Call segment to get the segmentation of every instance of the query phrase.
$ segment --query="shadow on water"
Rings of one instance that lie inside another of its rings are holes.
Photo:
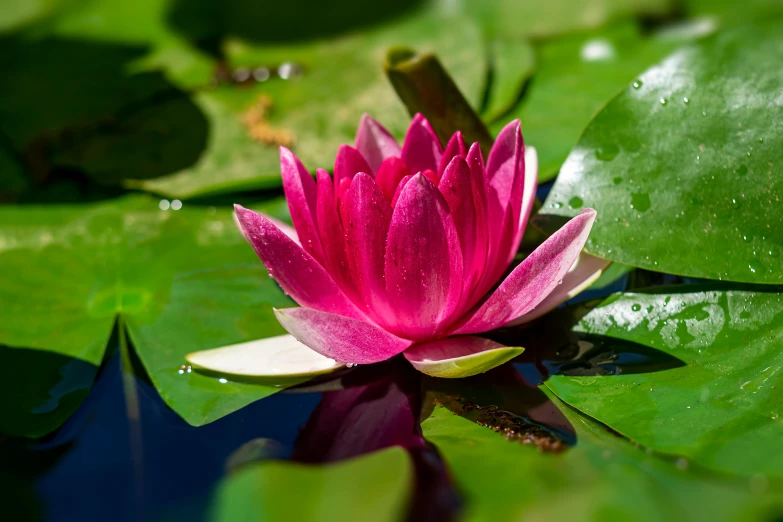
[[[655,372],[686,366],[685,362],[666,352],[631,341],[577,331],[573,328],[601,300],[596,300],[556,310],[529,325],[524,325],[495,332],[493,338],[507,345],[524,346],[527,350],[513,362],[525,382],[537,386],[553,375],[578,376],[604,376]]]
[[[58,192],[67,187],[75,187],[75,194],[65,191],[64,199],[77,201],[104,196],[99,189],[86,193],[90,180],[106,186],[118,185],[124,178],[149,179],[178,171],[194,164],[206,147],[208,120],[186,93],[169,82],[161,72],[129,72],[130,66],[149,51],[144,47],[55,38],[37,40],[18,36],[0,37],[0,67],[5,72],[0,87],[0,150],[18,164],[26,176],[25,189],[5,178],[13,173],[0,172],[0,201],[43,202],[58,202]],[[15,187],[17,194],[9,194],[9,187]]]
[[[360,0],[334,0],[330,2],[318,2],[311,0],[290,0],[283,2],[268,0],[249,2],[242,0],[176,0],[168,15],[168,22],[177,31],[202,49],[216,56],[220,56],[220,45],[227,36],[257,43],[277,43],[298,42],[338,36],[347,32],[365,29],[405,14],[424,2],[420,0],[380,0],[369,4]]]
[[[97,366],[76,358],[41,350],[0,345],[0,360],[2,364],[0,390],[0,433],[7,436],[24,437],[39,437],[47,434],[61,425],[72,415],[87,396],[98,371]]]

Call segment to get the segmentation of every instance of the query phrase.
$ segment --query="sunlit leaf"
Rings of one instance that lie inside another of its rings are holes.
[[[761,521],[783,509],[783,498],[778,489],[766,491],[770,485],[763,481],[755,486],[746,480],[719,478],[698,470],[679,469],[676,461],[652,454],[611,433],[595,422],[574,412],[555,398],[555,403],[545,402],[540,408],[560,408],[576,435],[576,445],[556,454],[538,452],[534,447],[524,445],[438,406],[422,424],[425,436],[435,445],[447,463],[465,499],[465,521],[568,520],[580,521],[615,520]]]
[[[561,170],[561,174],[543,208],[544,213],[575,216],[583,207],[595,208],[599,215],[586,246],[589,252],[621,263],[673,274],[756,283],[783,283],[782,236],[780,199],[783,195],[783,178],[775,171],[783,161],[783,148],[778,146],[783,134],[783,106],[779,101],[783,75],[783,23],[769,23],[722,32],[702,42],[676,52],[635,80],[593,120]]]
[[[538,70],[523,101],[508,116],[521,118],[526,142],[536,147],[539,154],[539,180],[544,181],[554,178],[587,124],[601,108],[636,76],[676,47],[676,42],[642,36],[634,23],[624,23],[611,28],[546,42],[539,46]],[[496,131],[502,128],[503,120],[492,127]]]
[[[270,461],[244,468],[226,478],[220,485],[214,499],[210,520],[224,522],[269,521],[326,522],[337,520],[346,522],[383,521],[394,522],[403,520],[412,484],[412,465],[405,450],[394,447],[382,451],[332,464],[310,465],[277,461]]]
[[[180,202],[159,201],[147,197],[131,196],[102,203],[78,206],[60,205],[19,207],[0,207],[0,273],[15,275],[1,279],[0,290],[3,312],[0,316],[0,342],[13,351],[14,371],[29,378],[25,389],[41,404],[29,404],[28,416],[55,410],[59,398],[73,389],[84,389],[84,373],[100,364],[114,320],[120,315],[143,364],[165,401],[191,424],[205,424],[281,388],[228,382],[182,367],[189,352],[283,333],[272,312],[272,306],[288,306],[291,302],[270,278],[235,226],[227,209],[181,206]],[[266,208],[274,211],[278,202],[271,201]],[[28,434],[39,435],[46,430],[36,429]]]
[[[611,297],[580,320],[573,330],[588,336],[577,335],[567,345],[551,347],[562,355],[574,359],[574,363],[543,361],[555,374],[546,383],[560,398],[630,438],[657,451],[686,458],[704,466],[726,472],[750,475],[756,473],[783,477],[783,460],[775,449],[783,435],[783,422],[780,416],[783,405],[783,298],[782,294],[735,290],[717,291],[689,291],[684,287],[659,290],[653,293],[633,293]],[[623,341],[655,351],[645,353],[625,350]],[[685,364],[666,365],[664,357],[673,357]]]

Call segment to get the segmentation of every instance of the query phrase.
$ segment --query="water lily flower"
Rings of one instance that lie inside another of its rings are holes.
[[[240,206],[235,206],[235,216],[242,233],[278,284],[301,306],[274,311],[280,323],[295,339],[285,336],[188,355],[190,363],[230,374],[296,376],[329,371],[346,365],[375,363],[402,354],[417,370],[439,377],[460,377],[484,372],[520,354],[523,348],[504,346],[478,335],[505,325],[524,323],[557,306],[589,284],[607,264],[604,260],[581,254],[597,212],[588,208],[565,224],[503,278],[517,252],[533,206],[537,184],[537,158],[534,149],[524,146],[519,120],[512,121],[499,134],[485,161],[478,144],[468,146],[458,131],[443,148],[426,118],[416,114],[401,146],[381,124],[365,114],[358,129],[355,146],[342,145],[337,152],[333,175],[319,168],[314,178],[290,150],[280,148],[282,181],[294,228]]]

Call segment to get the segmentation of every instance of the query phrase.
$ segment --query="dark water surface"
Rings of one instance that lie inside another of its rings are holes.
[[[133,373],[124,370],[119,349],[104,364],[87,399],[63,427],[47,438],[34,442],[0,438],[0,490],[6,499],[3,520],[38,520],[50,522],[133,521],[199,521],[208,519],[211,496],[218,481],[240,465],[266,458],[281,458],[314,463],[337,461],[393,445],[407,447],[411,454],[417,475],[409,520],[452,521],[462,502],[437,452],[422,437],[418,419],[423,405],[422,386],[431,389],[433,380],[424,379],[401,359],[351,370],[340,379],[340,390],[322,392],[317,384],[272,395],[204,427],[192,427],[166,406],[136,360]],[[631,356],[630,366],[646,361],[644,353],[629,352],[615,356],[616,347],[600,348],[600,342],[590,353],[550,357],[544,348],[529,351],[513,364],[500,368],[495,377],[510,374],[508,381],[521,400],[510,420],[540,427],[567,446],[576,442],[555,423],[526,417],[523,411],[536,396],[519,392],[518,386],[534,389],[549,373],[611,370]],[[580,294],[578,301],[604,296],[630,286],[626,275],[609,287]],[[463,396],[469,397],[470,380],[461,382]],[[662,274],[646,275],[655,282],[668,282]],[[566,348],[575,341],[565,338],[561,344]]]

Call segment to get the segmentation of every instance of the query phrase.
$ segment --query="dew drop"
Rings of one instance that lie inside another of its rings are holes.
[[[633,310],[631,311],[637,312],[641,310],[641,305],[637,303],[634,303],[631,308]]]
[[[222,384],[226,384],[228,381],[228,380],[224,378],[220,378],[219,377],[218,382]]]
[[[618,185],[622,183],[623,179],[622,177],[617,177],[613,178],[613,183],[616,185]]]
[[[774,247],[768,250],[768,252],[767,252],[770,257],[776,258],[780,256],[780,250]]]
[[[603,146],[596,149],[596,158],[601,161],[611,161],[619,154],[620,150],[618,146],[614,144],[608,144]]]
[[[642,87],[643,83],[641,80],[635,80],[632,85],[634,89],[639,89]]]
[[[192,367],[189,365],[181,365],[178,370],[178,374],[182,375],[187,373],[188,374],[192,372]]]
[[[562,207],[562,203],[558,202],[556,202],[552,204],[553,207],[558,209]]]
[[[258,82],[263,82],[269,79],[271,74],[268,68],[264,67],[259,67],[254,70],[252,74],[254,79]]]
[[[574,209],[581,208],[583,205],[583,201],[580,197],[576,196],[574,196],[574,197],[570,199],[568,203],[571,208]]]
[[[660,98],[659,102],[660,102],[661,105],[665,106],[668,102],[665,98]]]
[[[649,196],[647,193],[633,193],[631,196],[631,203],[630,207],[635,210],[639,212],[644,212],[650,208],[651,204]]]
[[[763,271],[763,266],[757,261],[751,261],[748,266],[749,270],[753,273],[757,273]]]
[[[738,209],[742,206],[742,202],[741,200],[737,198],[733,198],[731,201],[734,209]]]
[[[686,105],[690,104],[690,100],[691,101],[688,97],[684,97],[683,100],[683,101]]]

